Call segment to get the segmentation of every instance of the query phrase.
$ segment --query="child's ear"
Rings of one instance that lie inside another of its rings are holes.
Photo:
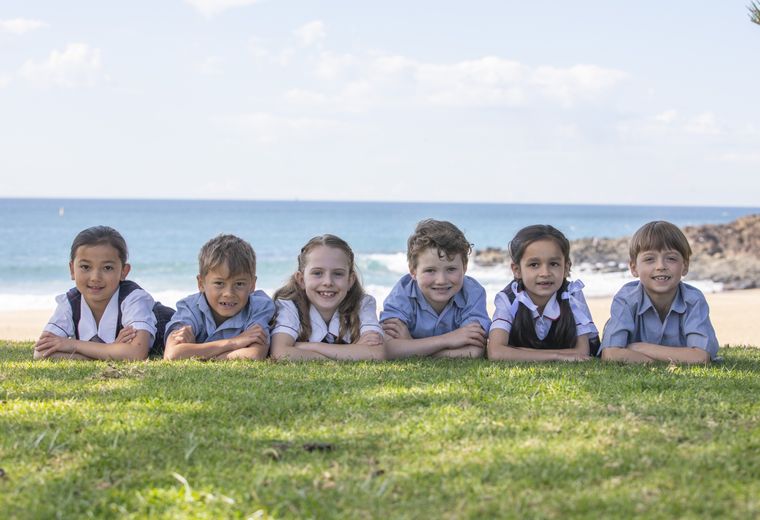
[[[251,289],[250,292],[252,293],[255,291],[256,287],[257,280],[257,276],[253,274],[252,279]]]
[[[414,266],[411,264],[409,264],[409,272],[413,280],[414,279],[416,282],[416,266]]]
[[[630,271],[633,276],[637,278],[639,277],[638,271],[637,270],[635,261],[631,261],[629,264]]]
[[[521,279],[521,273],[519,264],[512,262],[511,264],[511,268],[514,278],[518,280]]]
[[[72,260],[69,264],[71,280],[75,280],[74,271],[74,264]]]
[[[681,277],[685,277],[686,276],[689,270],[689,262],[687,261],[684,262],[684,266]]]
[[[197,276],[197,280],[198,288],[199,292],[203,293],[204,292],[204,288],[203,279],[200,274],[198,275]]]
[[[128,263],[122,267],[121,277],[120,280],[123,281],[125,280],[127,276],[131,269],[131,265]]]
[[[299,271],[297,271],[294,275],[296,283],[300,289],[305,289],[303,273]]]

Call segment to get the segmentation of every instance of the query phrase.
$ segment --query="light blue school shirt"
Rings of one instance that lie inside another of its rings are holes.
[[[260,325],[268,337],[269,331],[269,323],[274,314],[274,304],[270,297],[262,291],[258,290],[250,294],[247,305],[240,312],[229,318],[217,327],[210,307],[203,293],[197,293],[189,296],[177,302],[177,310],[172,319],[166,326],[166,338],[174,330],[185,325],[191,325],[197,343],[204,343],[237,336],[247,329],[256,324]]]
[[[439,315],[424,297],[417,283],[408,273],[400,279],[385,300],[383,310],[380,315],[380,322],[393,318],[401,320],[407,327],[412,338],[417,339],[445,334],[473,322],[479,323],[485,332],[489,331],[491,321],[486,310],[486,291],[474,278],[465,275],[462,289],[453,296]]]
[[[717,338],[709,317],[709,308],[702,292],[690,285],[680,282],[674,299],[664,321],[661,321],[656,309],[639,281],[633,281],[624,285],[614,297],[611,307],[611,317],[604,330],[600,351],[607,347],[623,347],[636,342],[643,342],[672,347],[690,347],[702,349],[709,353],[712,359],[716,357],[719,346]]]

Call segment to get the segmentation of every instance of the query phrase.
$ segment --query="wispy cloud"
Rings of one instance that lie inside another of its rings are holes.
[[[260,0],[186,0],[186,2],[192,6],[202,14],[208,17],[213,16],[231,8],[240,7],[255,4]]]
[[[216,118],[216,123],[220,126],[251,135],[261,144],[272,144],[283,140],[297,138],[309,138],[340,127],[340,123],[336,120],[321,118],[291,117],[262,112],[247,113]]]
[[[690,119],[685,126],[685,130],[690,133],[700,135],[706,135],[713,136],[722,134],[723,131],[716,119],[716,115],[711,112],[704,112]]]
[[[101,54],[99,49],[94,49],[83,43],[71,43],[63,51],[53,50],[46,61],[40,62],[28,61],[22,66],[19,76],[38,86],[58,86],[65,87],[94,86],[104,79],[101,63]]]
[[[301,95],[295,99],[301,103],[310,96],[323,105],[325,99],[331,99],[335,105],[349,110],[370,109],[379,104],[407,104],[452,107],[509,107],[524,106],[537,101],[549,102],[565,107],[596,99],[599,95],[611,90],[629,77],[624,71],[589,65],[578,65],[566,68],[542,66],[534,67],[515,61],[492,56],[451,63],[428,63],[397,55],[368,54],[364,55],[342,54],[325,51],[318,54],[313,64],[313,72],[317,79],[326,82],[321,91],[314,91],[309,96]]]
[[[47,23],[37,20],[26,19],[20,18],[5,20],[0,20],[0,32],[3,32],[17,35],[21,35],[47,26]]]
[[[304,46],[311,46],[323,40],[326,36],[326,31],[323,21],[316,20],[307,23],[293,32]]]

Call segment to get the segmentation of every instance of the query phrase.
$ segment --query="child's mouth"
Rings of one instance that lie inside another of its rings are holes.
[[[664,275],[660,275],[658,276],[654,276],[653,279],[657,281],[666,281],[671,279],[671,276]]]
[[[338,293],[334,292],[327,292],[323,291],[316,293],[320,296],[324,298],[332,298]]]

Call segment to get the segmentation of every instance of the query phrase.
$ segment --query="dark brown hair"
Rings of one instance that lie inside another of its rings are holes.
[[[128,253],[126,242],[121,234],[113,228],[106,226],[95,226],[86,229],[77,234],[71,246],[70,255],[70,262],[74,261],[78,248],[84,246],[94,246],[106,244],[111,246],[117,250],[120,259],[123,265],[127,265]]]
[[[445,256],[448,260],[452,260],[457,254],[461,256],[465,268],[468,262],[468,257],[473,247],[467,240],[462,231],[450,222],[431,219],[426,219],[419,222],[407,242],[407,258],[410,269],[416,268],[419,256],[425,249],[434,248],[441,259]]]
[[[221,234],[206,242],[202,247],[199,254],[199,273],[201,277],[205,276],[208,272],[224,264],[226,265],[230,276],[245,274],[256,276],[256,255],[251,245],[246,241],[236,236],[228,234]]]
[[[338,342],[343,342],[342,338],[348,333],[352,343],[357,342],[361,334],[361,325],[359,314],[362,299],[365,294],[356,271],[354,254],[348,243],[334,235],[327,234],[311,238],[302,248],[298,257],[298,271],[303,275],[308,259],[308,254],[314,249],[321,246],[339,249],[347,255],[350,275],[354,277],[354,283],[337,309],[340,325]],[[298,283],[295,272],[286,283],[272,295],[274,300],[280,299],[289,300],[295,304],[299,316],[300,328],[297,342],[309,341],[312,330],[310,318],[310,304],[305,291]]]
[[[639,253],[643,251],[653,251],[674,250],[679,252],[687,264],[692,253],[688,240],[684,234],[678,227],[671,223],[666,221],[653,221],[644,225],[636,231],[630,241],[629,252],[630,262],[634,263]]]

